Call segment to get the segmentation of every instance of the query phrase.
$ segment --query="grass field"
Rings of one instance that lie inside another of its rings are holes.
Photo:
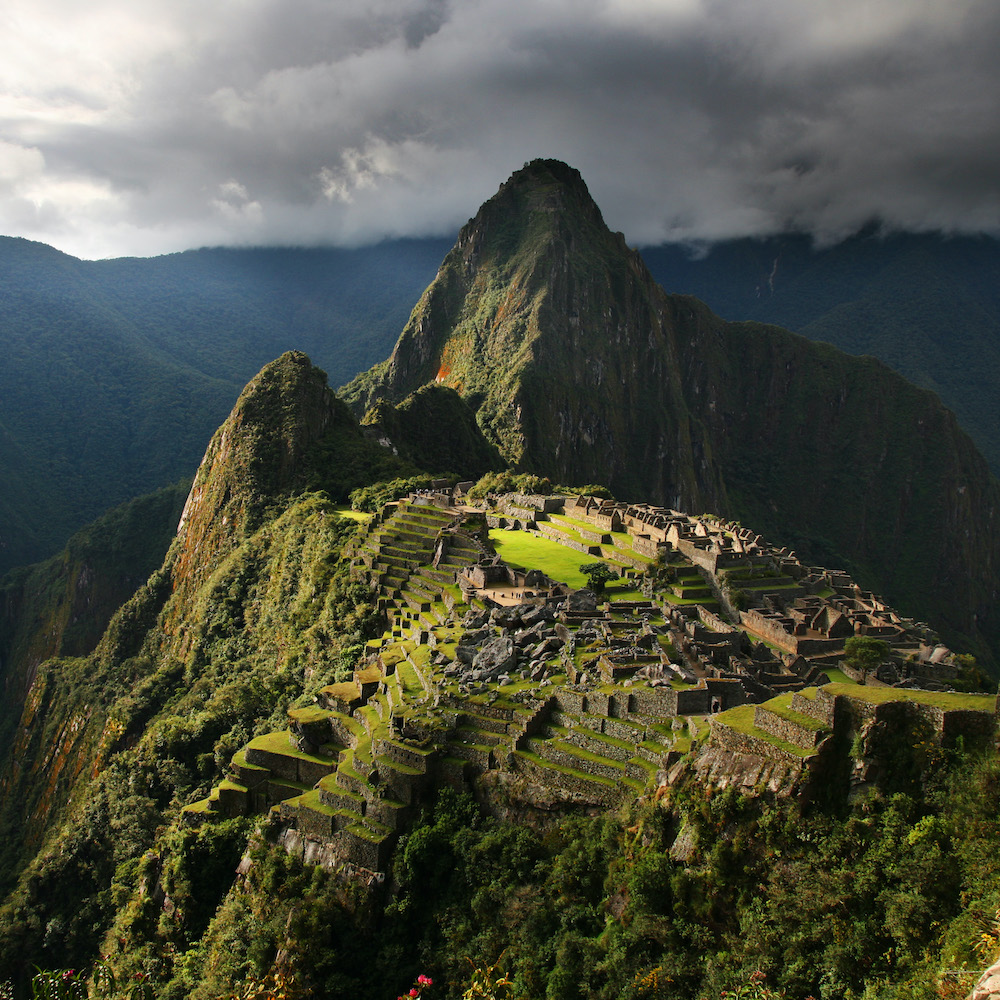
[[[505,531],[501,529],[495,529],[490,531],[490,539],[499,554],[511,566],[526,570],[538,569],[557,582],[562,582],[575,589],[586,587],[586,577],[580,572],[579,567],[598,560],[594,557],[567,547],[550,539],[533,535],[523,531]],[[624,583],[612,583],[605,587],[605,596],[612,600],[638,600],[643,597],[638,591]]]
[[[362,523],[366,522],[371,519],[371,514],[355,510],[348,506],[338,506],[334,508],[335,512],[338,516]]]
[[[871,704],[879,704],[892,701],[910,701],[947,710],[973,710],[993,712],[996,706],[996,696],[987,694],[974,694],[946,693],[867,686],[850,683],[830,683],[823,690],[835,695],[846,695]]]
[[[586,579],[578,567],[595,559],[552,540],[521,531],[507,531],[494,529],[490,531],[490,539],[497,551],[509,565],[523,569],[539,569],[555,581],[564,583],[576,589],[586,586]]]

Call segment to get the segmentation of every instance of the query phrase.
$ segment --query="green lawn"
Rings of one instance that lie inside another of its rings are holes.
[[[852,683],[848,677],[838,668],[824,666],[821,669],[828,677],[831,683],[843,683],[848,684]]]
[[[301,751],[291,744],[289,730],[264,734],[255,738],[248,744],[247,749],[256,749],[302,760],[330,765],[332,760],[328,757],[321,757]]]
[[[985,694],[946,693],[867,686],[839,682],[826,685],[823,690],[835,695],[846,695],[871,704],[879,704],[892,701],[910,701],[947,710],[975,710],[993,713],[996,706],[996,696]]]
[[[333,509],[338,516],[362,523],[369,521],[372,516],[371,514],[355,510],[348,506],[337,506]]]
[[[552,540],[521,531],[507,531],[494,529],[490,531],[490,539],[497,551],[509,565],[526,570],[538,569],[557,582],[563,582],[576,590],[586,585],[586,578],[579,570],[579,566],[595,561],[594,557],[566,547]]]

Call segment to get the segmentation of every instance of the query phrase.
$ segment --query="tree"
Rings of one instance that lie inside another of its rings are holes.
[[[879,665],[889,657],[889,646],[887,642],[867,636],[854,636],[847,639],[845,643],[845,663],[850,667],[859,672],[864,683],[870,673],[875,671]]]
[[[604,562],[597,562],[583,565],[578,568],[587,578],[589,588],[597,594],[603,593],[606,582],[618,579],[618,575]]]

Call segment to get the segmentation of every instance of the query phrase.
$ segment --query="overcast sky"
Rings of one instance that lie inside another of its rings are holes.
[[[892,228],[1000,232],[1000,3],[993,0],[273,0],[5,0],[0,11],[0,233],[38,239],[81,257],[148,255],[204,245],[360,243],[401,235],[453,234],[522,162],[540,156],[561,158],[580,169],[608,222],[634,245],[802,230],[832,241],[876,217]]]

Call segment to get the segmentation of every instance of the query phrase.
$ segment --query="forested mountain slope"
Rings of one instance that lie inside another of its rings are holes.
[[[486,815],[472,796],[447,787],[426,790],[419,813],[394,852],[388,878],[353,866],[306,864],[273,841],[284,820],[238,816],[192,826],[180,811],[218,784],[251,738],[285,728],[290,712],[317,713],[313,697],[331,680],[343,680],[386,626],[369,583],[348,575],[346,555],[359,529],[334,507],[350,488],[414,471],[368,438],[305,357],[286,353],[252,380],[211,442],[189,494],[180,528],[163,564],[117,613],[93,654],[52,658],[39,665],[0,775],[0,840],[5,848],[0,916],[0,979],[26,984],[35,967],[89,969],[103,955],[125,995],[146,989],[159,1000],[216,1000],[271,991],[293,1000],[324,996],[373,1000],[406,992],[419,974],[434,979],[434,996],[458,1000],[473,973],[500,961],[518,996],[574,1000],[691,999],[766,983],[796,996],[927,997],[977,961],[976,945],[998,901],[998,767],[991,740],[938,742],[916,716],[897,712],[897,726],[863,716],[828,744],[827,769],[809,802],[725,791],[690,772],[667,783],[660,776],[619,812],[574,816],[572,796],[539,800],[534,824],[517,821],[517,785],[492,790],[498,815]],[[498,690],[469,700],[467,717],[497,727]],[[707,719],[674,719],[695,745]],[[594,732],[609,753],[628,742]],[[280,731],[289,757],[302,752]]]
[[[805,236],[720,242],[695,255],[678,246],[647,247],[641,252],[655,279],[669,292],[694,294],[727,319],[775,323],[815,340],[826,341],[847,352],[877,357],[918,385],[934,390],[957,416],[997,474],[1000,465],[1000,242],[990,237],[947,237],[931,234],[881,234],[874,227],[836,245],[816,249]]]
[[[202,250],[150,259],[80,261],[40,244],[0,237],[0,559],[0,573],[58,551],[72,533],[114,505],[190,474],[201,456],[205,442],[224,417],[245,383],[263,365],[287,349],[307,349],[339,385],[384,355],[448,245],[440,240],[404,241],[358,250]]]
[[[622,498],[644,498],[682,510],[713,510],[744,521],[825,566],[842,564],[864,582],[971,645],[995,645],[1000,633],[996,599],[1000,566],[1000,487],[955,419],[932,393],[917,388],[873,358],[856,358],[772,326],[724,322],[693,297],[666,295],[621,235],[610,233],[578,172],[556,161],[535,161],[513,175],[467,225],[413,312],[389,359],[353,381],[343,392],[359,416],[382,399],[397,403],[423,385],[442,384],[460,392],[486,436],[510,465],[563,482],[605,482]]]
[[[340,385],[387,354],[411,306],[434,273],[451,241],[440,239],[395,241],[361,249],[208,249],[149,259],[80,261],[26,240],[0,238],[0,471],[0,571],[53,553],[77,529],[112,505],[189,473],[203,444],[247,379],[267,361],[286,349],[303,349]],[[855,353],[876,356],[917,384],[938,392],[993,466],[1000,469],[1000,346],[1000,248],[992,238],[887,235],[868,231],[833,247],[813,248],[804,237],[721,242],[696,255],[676,245],[641,250],[653,276],[669,292],[695,295],[727,319],[772,322]]]

